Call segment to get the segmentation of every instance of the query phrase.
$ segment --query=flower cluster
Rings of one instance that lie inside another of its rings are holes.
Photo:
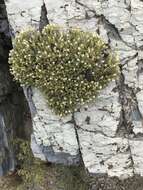
[[[111,80],[115,78],[118,72],[118,61],[115,55],[113,55],[110,49],[97,34],[83,31],[79,29],[75,29],[71,28],[66,30],[58,26],[49,25],[44,28],[42,32],[40,33],[33,29],[22,32],[16,37],[13,50],[10,53],[9,64],[10,62],[11,72],[14,76],[21,84],[34,86],[42,90],[46,97],[49,106],[58,114],[62,116],[75,111],[79,106],[96,98],[98,92],[108,84]]]

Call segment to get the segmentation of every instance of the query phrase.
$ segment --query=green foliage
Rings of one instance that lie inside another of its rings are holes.
[[[115,78],[118,72],[118,62],[116,56],[112,54],[109,48],[97,34],[87,32],[77,29],[73,29],[65,30],[57,26],[48,25],[43,29],[42,34],[33,29],[22,32],[16,37],[14,44],[14,49],[11,51],[9,61],[11,68],[11,72],[20,83],[24,85],[31,85],[38,88],[43,91],[47,99],[48,104],[56,114],[65,115],[74,111],[81,105],[95,99],[99,91],[107,85],[111,80]]]
[[[42,181],[40,185],[37,184],[36,180],[30,184],[23,183],[23,182],[19,177],[15,175],[11,176],[6,176],[2,178],[0,178],[0,190],[89,190],[90,184],[89,184],[91,180],[90,180],[89,176],[90,177],[81,166],[70,166],[56,165],[52,164],[54,165],[44,165],[46,166],[41,169],[44,170],[45,175],[44,178],[46,179],[42,180]],[[38,172],[39,167],[38,167],[36,172]],[[33,171],[34,170],[31,170],[31,174]]]
[[[16,139],[11,143],[13,143],[15,151],[16,158],[18,166],[17,171],[16,173],[8,175],[2,178],[2,180],[0,177],[0,190],[32,190],[36,189],[41,190],[60,190],[58,189],[65,190],[88,190],[89,188],[88,177],[84,169],[80,166],[65,166],[56,164],[49,164],[44,162],[44,163],[39,160],[34,158],[32,152],[30,148],[30,143],[27,141],[20,139]]]
[[[79,167],[75,166],[60,166],[60,167],[58,166],[56,170],[57,174],[56,179],[57,177],[57,182],[56,184],[58,188],[56,189],[69,190],[89,190],[89,177],[86,172],[84,168],[80,166]]]
[[[34,158],[30,147],[30,142],[21,139],[17,139],[14,141],[14,145],[16,152],[16,156],[17,162],[20,167],[17,171],[18,176],[21,177],[22,183],[22,185],[17,188],[17,190],[26,189],[26,187],[30,187],[34,188],[35,185],[36,187],[41,185],[44,184],[45,174],[44,165],[42,165],[41,161],[37,159]]]

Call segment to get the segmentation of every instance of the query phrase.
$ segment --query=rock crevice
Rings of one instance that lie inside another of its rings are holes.
[[[12,47],[11,38],[11,34],[9,30],[9,25],[7,17],[5,2],[2,0],[0,2],[0,176],[5,174],[9,171],[13,171],[15,169],[16,165],[14,145],[14,139],[16,138],[20,138],[27,139],[30,137],[32,124],[31,126],[29,111],[26,100],[23,93],[22,88],[12,80],[12,77],[9,72],[8,57],[9,51]]]

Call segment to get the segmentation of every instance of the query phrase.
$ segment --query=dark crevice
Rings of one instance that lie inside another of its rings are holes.
[[[132,128],[133,130],[132,126],[133,126],[131,119],[131,113],[132,107],[131,109],[132,101],[131,94],[130,90],[126,84],[125,83],[125,78],[123,72],[122,74],[122,70],[121,68],[120,77],[119,81],[117,81],[117,85],[119,93],[119,99],[121,106],[120,121],[117,131],[117,135],[124,135],[126,136],[128,134],[132,134]]]
[[[96,135],[97,134],[101,134],[106,137],[110,137],[110,136],[110,135],[105,134],[102,130],[91,130],[83,128],[81,128],[83,127],[76,124],[76,129],[89,133],[94,133]],[[99,125],[98,126],[99,128],[103,128]],[[111,137],[113,137],[114,139],[115,135],[114,137],[112,135]]]
[[[143,59],[141,59],[137,61],[138,70],[137,71],[137,76],[139,79],[139,76],[142,72],[143,74]]]
[[[14,140],[18,138],[26,139],[30,140],[30,138],[32,127],[31,118],[29,108],[22,89],[18,84],[13,81],[13,77],[11,75],[9,71],[9,67],[8,60],[9,52],[12,48],[11,36],[11,32],[9,27],[9,23],[7,17],[6,7],[4,1],[2,0],[0,2],[0,59],[0,138],[0,161],[1,159],[0,166],[0,175],[3,175],[10,171],[15,169],[16,165],[15,153],[14,146]]]
[[[118,82],[117,80],[117,85],[119,93],[119,99],[121,106],[120,121],[116,132],[116,136],[119,136],[124,137],[128,139],[128,150],[130,154],[131,165],[132,165],[133,170],[133,174],[135,174],[134,167],[134,162],[130,145],[130,139],[132,134],[134,136],[133,128],[132,117],[131,119],[132,113],[132,105],[134,100],[132,98],[132,92],[130,88],[129,88],[127,84],[125,84],[125,79],[124,75],[122,71],[122,67],[120,67],[120,78]]]
[[[138,57],[138,52],[136,53],[132,56],[127,57],[121,60],[122,65],[121,66],[122,68],[129,63],[129,62]]]
[[[43,5],[41,7],[41,13],[39,27],[39,31],[41,32],[45,26],[49,24],[49,21],[47,15],[47,9],[45,3],[43,3]]]
[[[85,169],[84,161],[83,160],[82,153],[81,148],[82,150],[80,143],[80,141],[78,133],[79,126],[76,124],[75,116],[73,112],[72,115],[71,123],[73,124],[74,128],[77,141],[78,145],[80,158],[81,163],[82,167],[83,165]]]

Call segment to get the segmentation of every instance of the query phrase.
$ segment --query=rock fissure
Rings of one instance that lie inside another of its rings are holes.
[[[12,47],[11,36],[11,32],[9,26],[6,9],[5,2],[1,0],[0,5],[0,19],[1,17],[0,24],[0,137],[1,135],[0,142],[0,176],[6,174],[10,171],[12,172],[16,168],[17,164],[16,161],[16,157],[14,147],[14,139],[19,138],[26,139],[30,140],[29,139],[31,132],[31,128],[32,126],[30,117],[27,117],[28,113],[30,115],[26,100],[23,93],[22,88],[12,80],[12,77],[9,72],[8,57],[9,51]]]
[[[71,121],[72,121],[75,132],[76,137],[78,145],[78,150],[80,157],[81,164],[83,165],[86,170],[86,167],[85,167],[82,155],[81,147],[80,140],[78,132],[78,129],[79,127],[76,122],[74,113],[72,113],[72,116]]]
[[[134,164],[133,156],[130,143],[130,135],[133,134],[133,124],[130,117],[131,117],[131,113],[132,111],[131,106],[132,108],[132,102],[130,98],[129,99],[127,93],[130,91],[128,87],[125,83],[125,80],[124,75],[122,71],[122,67],[120,67],[120,71],[121,73],[119,82],[118,87],[119,93],[119,97],[121,104],[122,108],[121,113],[120,123],[118,127],[117,134],[118,136],[121,131],[119,131],[123,129],[122,134],[123,135],[127,138],[128,144],[128,150],[130,155],[131,165],[131,166],[133,170],[133,175],[135,175],[135,171]],[[130,95],[131,97],[131,94]],[[134,99],[134,96],[133,97]],[[123,132],[124,130],[124,133]]]
[[[78,126],[80,125],[76,125],[76,129],[78,129],[89,133],[100,134],[101,134],[106,137],[109,137],[111,135],[106,135],[103,131],[97,130],[90,130],[82,128],[82,125]],[[100,128],[102,127],[100,125],[96,125]]]

